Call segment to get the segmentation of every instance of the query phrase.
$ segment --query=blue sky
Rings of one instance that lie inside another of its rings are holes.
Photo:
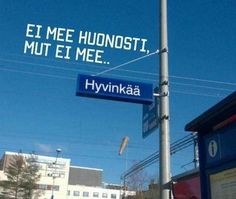
[[[41,155],[55,155],[55,149],[59,147],[63,150],[62,157],[71,158],[72,164],[77,165],[104,169],[104,182],[119,183],[120,174],[124,171],[126,159],[128,168],[135,162],[143,159],[158,149],[158,130],[147,138],[142,140],[142,105],[130,103],[84,98],[75,96],[77,74],[95,74],[108,68],[116,66],[145,55],[138,51],[128,51],[116,49],[93,47],[104,51],[102,58],[111,64],[99,64],[73,60],[59,59],[51,54],[45,57],[24,53],[24,44],[27,39],[26,34],[27,24],[39,24],[44,28],[48,26],[72,29],[76,32],[85,31],[147,39],[147,49],[151,52],[157,51],[159,44],[159,1],[155,0],[125,0],[76,0],[53,0],[49,1],[23,0],[0,0],[0,105],[0,154],[7,150],[29,152],[34,151]],[[184,127],[187,123],[235,90],[236,86],[235,75],[236,55],[236,2],[232,0],[194,0],[168,1],[169,74],[170,78],[170,112],[171,116],[170,125],[172,142],[185,136]],[[111,77],[156,84],[158,83],[158,55],[154,55],[104,74],[103,77]],[[194,164],[182,167],[193,160],[192,147],[172,157],[172,171],[173,175],[180,173],[191,168]],[[118,157],[118,149],[123,136],[129,136],[130,140],[125,156]],[[158,173],[158,164],[147,167],[147,172],[151,175]],[[69,44],[48,40],[52,45],[59,44]],[[73,47],[78,47],[77,43],[73,42]],[[42,38],[39,42],[47,42]]]

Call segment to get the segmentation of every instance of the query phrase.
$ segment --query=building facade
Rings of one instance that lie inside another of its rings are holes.
[[[79,185],[70,185],[68,186],[67,197],[65,198],[72,199],[80,198],[87,199],[120,199],[121,191],[119,190],[112,189],[108,189],[101,187],[94,187]]]
[[[37,155],[33,155],[34,160],[35,160],[39,167],[40,179],[37,183],[38,190],[42,193],[39,199],[52,199],[52,195],[54,199],[116,199],[120,199],[123,194],[120,185],[120,189],[115,189],[107,188],[103,185],[102,180],[103,169],[90,168],[75,166],[70,165],[71,160],[64,158],[58,158],[46,156]],[[21,155],[25,158],[29,158],[32,157],[32,154],[28,154],[11,152],[5,152],[5,153],[0,161],[0,181],[7,181],[6,170],[13,156],[17,155]],[[135,192],[127,191],[126,195],[135,195]]]

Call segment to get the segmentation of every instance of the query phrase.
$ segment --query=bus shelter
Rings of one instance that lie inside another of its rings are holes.
[[[185,130],[193,132],[197,132],[198,137],[199,159],[200,178],[201,186],[201,198],[206,199],[235,199],[236,195],[236,92],[233,93],[208,110],[192,121],[185,126]]]

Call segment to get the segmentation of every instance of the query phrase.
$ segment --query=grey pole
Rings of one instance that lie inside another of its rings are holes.
[[[170,184],[170,142],[169,115],[169,91],[168,68],[168,53],[167,30],[167,0],[160,0],[160,74],[159,85],[161,97],[160,98],[160,132],[159,136],[160,146],[160,166],[159,170],[160,196],[161,199],[169,199],[171,195]]]
[[[197,168],[199,167],[199,163],[198,148],[198,143],[197,138],[194,138],[194,167]]]
[[[53,181],[52,192],[51,199],[54,199],[54,191],[55,181],[56,175],[55,177],[56,173],[56,169],[57,165],[56,166],[59,154],[60,152],[61,154],[61,149],[57,148],[59,149],[56,149],[56,154],[57,152],[56,157],[56,159],[54,163],[53,161],[54,169],[54,170],[52,174]]]
[[[127,146],[129,141],[129,137],[127,136],[125,136],[122,140],[119,151],[119,155],[122,155]],[[126,177],[124,174],[123,179],[123,187],[124,185],[123,189],[124,193],[123,194],[124,198],[126,198],[126,190],[127,192],[126,187]],[[127,152],[128,152],[126,149],[125,160],[125,172],[127,169]],[[122,177],[121,178],[122,180]]]

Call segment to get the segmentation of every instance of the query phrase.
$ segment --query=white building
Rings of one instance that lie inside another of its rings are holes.
[[[106,189],[101,187],[93,187],[78,185],[69,185],[68,188],[67,198],[70,199],[82,198],[85,199],[119,199],[120,197],[121,191],[119,190]]]
[[[38,189],[42,190],[42,194],[38,199],[50,199],[53,195],[55,199],[105,199],[120,199],[121,195],[123,194],[121,190],[104,188],[102,181],[102,176],[103,170],[101,169],[72,166],[70,164],[70,159],[62,158],[58,158],[38,155],[34,157],[39,166],[39,172],[41,176],[38,185]],[[18,153],[10,152],[5,152],[1,160],[0,165],[0,181],[7,180],[6,176],[5,171],[10,160],[13,155],[18,155]],[[31,157],[33,155],[27,154],[21,154],[21,155],[27,158]],[[135,192],[130,192],[130,191],[125,194],[128,195],[135,195]]]

